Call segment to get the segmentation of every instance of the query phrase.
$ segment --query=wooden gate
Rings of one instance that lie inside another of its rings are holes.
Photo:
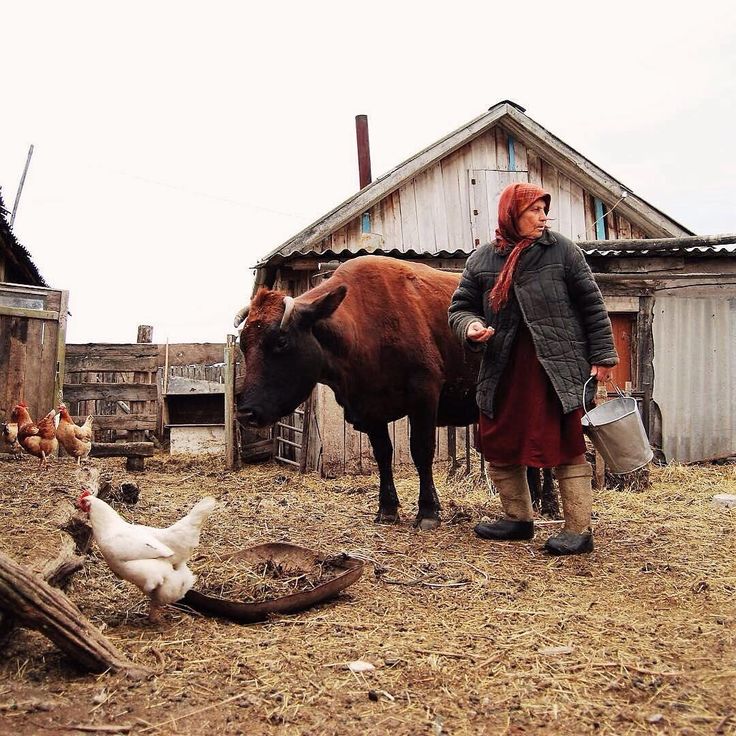
[[[68,292],[41,287],[0,283],[0,416],[3,420],[8,419],[14,405],[22,400],[27,403],[32,417],[38,419],[56,407],[61,399],[61,388],[63,383],[66,321],[68,305]]]
[[[153,455],[153,443],[143,441],[145,431],[155,432],[157,428],[161,392],[157,383],[158,363],[158,346],[148,343],[135,344],[80,344],[67,346],[66,365],[67,379],[63,386],[64,398],[75,421],[83,421],[88,414],[94,415],[95,441],[93,452],[100,456],[113,454],[127,456],[127,470],[143,470],[144,457]],[[123,435],[128,439],[127,444],[115,446],[114,442]]]

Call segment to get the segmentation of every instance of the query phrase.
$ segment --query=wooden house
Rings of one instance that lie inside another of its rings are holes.
[[[617,346],[623,358],[614,378],[623,386],[627,383],[642,400],[643,412],[655,445],[662,447],[662,427],[670,426],[666,411],[660,419],[654,403],[653,347],[655,294],[663,283],[668,287],[661,294],[676,299],[683,295],[683,273],[708,268],[712,286],[723,268],[729,273],[735,264],[729,248],[705,243],[705,251],[692,252],[686,247],[692,232],[647,202],[526,115],[522,107],[505,100],[370,183],[346,201],[272,251],[257,264],[256,283],[297,295],[311,288],[334,263],[364,254],[378,254],[425,262],[439,268],[461,270],[472,249],[493,239],[499,193],[510,183],[518,181],[537,183],[551,193],[552,229],[582,243],[595,271],[606,275],[599,279],[613,322]],[[327,474],[374,469],[367,438],[346,424],[330,390],[320,384],[295,430],[281,429],[289,435],[284,442],[287,458],[303,467],[318,469]],[[438,460],[457,455],[457,447],[469,447],[467,432],[438,431]],[[406,419],[392,427],[396,463],[409,462]],[[735,453],[732,418],[730,437],[716,455]],[[621,241],[647,242],[648,247],[625,253]],[[301,436],[306,439],[306,456],[298,457]],[[670,459],[681,459],[677,451],[668,455],[665,441],[665,455]],[[713,297],[721,301],[730,290]],[[599,241],[616,241],[603,248]],[[673,280],[663,278],[672,270]]]
[[[21,400],[25,400],[33,417],[42,416],[59,403],[63,378],[64,355],[68,292],[50,288],[34,264],[28,251],[18,242],[7,220],[7,214],[0,196],[0,421],[6,421],[14,405]]]

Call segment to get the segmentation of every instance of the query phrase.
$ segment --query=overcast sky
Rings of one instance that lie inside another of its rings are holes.
[[[672,3],[622,2],[509,3],[477,2],[290,2],[75,2],[63,3],[0,2],[3,110],[0,120],[0,188],[10,210],[30,143],[35,149],[15,223],[15,233],[51,286],[70,291],[69,342],[131,342],[138,324],[153,324],[156,342],[223,341],[234,313],[249,297],[256,260],[354,193],[358,187],[354,115],[368,114],[374,178],[507,97],[527,108],[527,114],[652,204],[698,234],[736,232],[736,4],[705,0],[678,10]]]

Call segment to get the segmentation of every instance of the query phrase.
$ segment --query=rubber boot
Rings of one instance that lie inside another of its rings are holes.
[[[562,531],[547,540],[544,548],[553,555],[565,555],[587,553],[593,551],[593,542],[591,526],[592,508],[592,466],[586,462],[578,465],[563,465],[555,467],[555,474],[558,479],[565,523]]]
[[[519,465],[496,467],[488,465],[488,473],[494,485],[498,490],[505,517],[494,522],[488,523],[479,523],[473,531],[481,538],[505,541],[526,540],[532,539],[534,535],[533,512],[530,493],[526,475],[526,468]]]

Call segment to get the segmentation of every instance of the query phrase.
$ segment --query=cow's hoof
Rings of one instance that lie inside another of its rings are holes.
[[[398,510],[394,511],[381,511],[380,509],[375,518],[375,523],[382,524],[397,524],[400,522],[400,518]]]
[[[441,525],[441,520],[438,518],[424,517],[420,518],[418,517],[415,522],[414,527],[420,531],[429,531],[433,530],[437,528]]]

